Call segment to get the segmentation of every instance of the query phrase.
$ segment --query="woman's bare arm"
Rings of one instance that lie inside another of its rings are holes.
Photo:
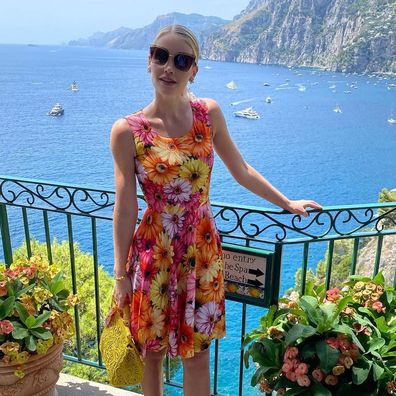
[[[133,138],[126,119],[119,119],[112,127],[110,138],[110,144],[113,156],[114,165],[115,187],[116,191],[113,218],[114,261],[114,271],[116,278],[125,275],[126,271],[125,265],[127,260],[129,250],[137,220],[138,210],[134,159],[136,150]]]
[[[310,200],[300,200],[296,201],[290,200],[278,190],[258,172],[244,160],[238,149],[230,136],[222,111],[216,102],[211,99],[204,99],[208,106],[212,124],[214,147],[216,151],[230,172],[237,182],[257,195],[290,212],[307,216],[308,214],[305,209],[309,207],[316,209],[321,209],[320,205],[314,201]]]

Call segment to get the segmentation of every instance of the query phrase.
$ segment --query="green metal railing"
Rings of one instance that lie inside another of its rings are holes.
[[[328,250],[325,274],[325,284],[328,289],[331,283],[334,253],[336,240],[352,239],[352,254],[349,271],[352,274],[356,273],[359,253],[364,239],[369,238],[377,238],[375,259],[372,264],[372,274],[376,274],[381,268],[381,255],[385,238],[392,238],[396,233],[396,202],[388,203],[326,207],[321,211],[311,211],[308,219],[279,210],[235,205],[223,203],[212,203],[212,210],[223,242],[243,246],[273,251],[273,263],[276,275],[271,279],[273,294],[270,303],[276,303],[282,286],[282,265],[285,261],[285,249],[301,247],[302,253],[293,253],[293,262],[298,259],[301,269],[300,290],[304,293],[308,270],[311,266],[309,260],[312,251],[317,251],[315,244],[326,244],[322,251]],[[104,369],[98,345],[101,331],[100,287],[98,272],[99,265],[98,222],[102,220],[111,225],[115,194],[114,191],[28,179],[0,176],[0,214],[1,246],[5,263],[11,264],[16,243],[11,236],[15,228],[20,239],[24,236],[28,257],[32,255],[29,215],[35,213],[35,228],[40,227],[44,230],[48,259],[52,263],[51,241],[54,231],[49,216],[56,213],[59,219],[66,219],[67,237],[69,246],[73,293],[78,293],[76,278],[76,264],[74,255],[75,225],[80,217],[90,220],[91,233],[90,238],[93,256],[92,268],[95,288],[96,338],[96,348],[98,348],[98,361],[91,361],[82,354],[80,339],[80,320],[78,307],[75,307],[76,343],[76,354],[64,356],[70,361]],[[220,395],[218,378],[220,351],[219,341],[214,341],[214,376],[212,382],[212,395]],[[240,351],[238,390],[234,393],[242,396],[244,376],[243,351]],[[248,304],[241,301],[241,326],[240,330],[241,342],[246,331],[246,319]],[[182,385],[171,380],[169,360],[165,366],[165,383],[178,387]],[[15,211],[21,212],[22,223],[18,225],[10,216],[11,211],[15,216]],[[139,214],[146,207],[143,197],[139,196]],[[396,268],[393,268],[392,281],[396,287]],[[107,239],[111,239],[110,232]]]

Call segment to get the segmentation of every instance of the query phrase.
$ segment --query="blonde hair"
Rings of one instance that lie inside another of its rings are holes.
[[[195,35],[191,30],[186,27],[182,25],[176,24],[171,24],[173,25],[168,25],[161,28],[155,37],[153,43],[155,43],[159,38],[168,33],[174,33],[180,35],[191,48],[194,54],[195,58],[195,63],[198,63],[199,53],[199,44],[197,39]]]

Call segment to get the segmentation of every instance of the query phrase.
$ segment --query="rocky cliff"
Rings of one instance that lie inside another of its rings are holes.
[[[234,18],[234,20],[208,35],[203,43],[202,54],[206,59],[255,63],[292,65],[318,67],[336,71],[377,72],[396,72],[396,0],[251,0],[247,8]]]
[[[229,22],[229,21],[216,17],[210,16],[204,16],[197,14],[184,14],[175,12],[157,17],[154,22],[142,28],[136,29],[131,29],[123,27],[111,32],[105,33],[100,32],[94,34],[88,38],[70,41],[68,45],[77,45],[129,49],[147,49],[158,31],[162,27],[169,24],[181,24],[190,28],[197,36],[200,42],[203,42],[206,36],[215,30]]]

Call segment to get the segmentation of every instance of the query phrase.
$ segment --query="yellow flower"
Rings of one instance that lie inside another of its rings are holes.
[[[0,346],[0,351],[4,353],[5,355],[14,356],[18,353],[20,349],[20,345],[18,343],[14,342],[6,342],[1,345]]]
[[[156,137],[155,142],[153,149],[158,155],[162,159],[168,161],[170,165],[172,165],[183,162],[186,158],[186,152],[182,147],[181,143],[172,140],[170,141],[165,141]]]
[[[155,264],[159,269],[165,270],[170,267],[172,262],[172,258],[174,255],[173,247],[171,244],[171,240],[169,236],[165,233],[161,232],[157,238],[153,256],[155,260]]]
[[[23,364],[27,362],[30,356],[30,354],[26,351],[15,354],[11,359],[11,363],[19,364]]]
[[[202,351],[206,349],[210,346],[210,341],[208,335],[207,335],[200,333],[195,332],[194,334],[193,332],[194,351]]]
[[[40,287],[37,287],[34,289],[33,296],[36,302],[41,304],[54,295],[48,290]]]
[[[249,293],[252,297],[259,298],[261,293],[261,290],[257,288],[253,287],[249,287],[249,289],[248,287]]]
[[[193,159],[188,161],[180,167],[179,175],[183,178],[190,180],[192,187],[192,192],[196,192],[203,188],[208,181],[209,169],[208,165],[202,160]]]
[[[21,370],[15,370],[14,373],[15,376],[21,379],[25,376],[25,373]]]
[[[37,353],[39,354],[43,354],[47,353],[48,349],[53,345],[54,340],[55,339],[51,338],[48,340],[43,340],[39,339],[37,342]]]
[[[187,251],[183,256],[183,268],[186,273],[191,273],[191,272],[195,267],[197,263],[197,258],[198,252],[195,245],[189,245],[187,249]]]
[[[78,296],[74,294],[70,294],[67,298],[67,299],[69,306],[73,307],[74,306],[79,302],[79,298]]]
[[[152,303],[157,309],[164,310],[167,306],[169,301],[168,292],[169,273],[165,271],[159,271],[155,276],[152,282],[150,290],[150,294]]]
[[[238,285],[232,282],[226,282],[226,289],[228,292],[235,293],[238,289]]]
[[[354,290],[359,291],[363,289],[365,285],[364,282],[363,282],[360,281],[356,283],[353,288]]]

